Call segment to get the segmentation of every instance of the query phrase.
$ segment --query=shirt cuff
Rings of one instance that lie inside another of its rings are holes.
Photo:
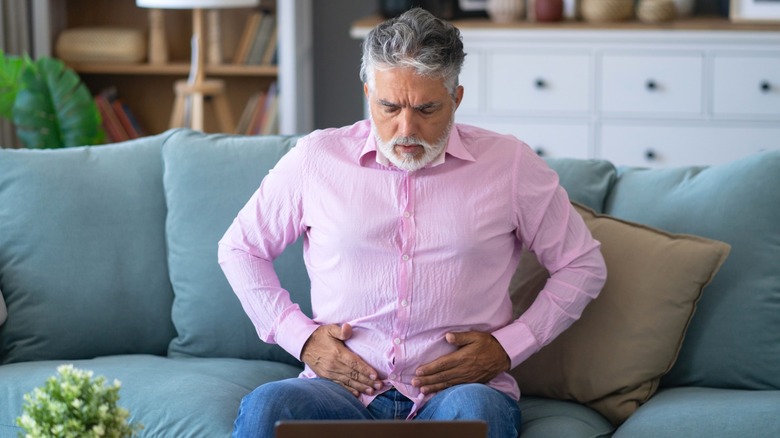
[[[511,365],[510,369],[514,368],[523,362],[540,349],[541,347],[537,340],[527,325],[518,321],[514,322],[502,328],[492,332],[492,336],[499,342],[506,352],[510,359]]]
[[[284,349],[299,360],[301,360],[301,351],[305,343],[316,329],[320,326],[308,317],[296,306],[296,310],[291,312],[285,316],[280,324],[275,338],[277,343]]]

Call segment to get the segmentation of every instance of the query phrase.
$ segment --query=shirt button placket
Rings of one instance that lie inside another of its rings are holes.
[[[400,261],[398,269],[399,279],[398,304],[394,326],[395,328],[392,340],[395,359],[395,366],[403,368],[405,362],[404,351],[404,335],[408,333],[410,321],[409,304],[412,291],[412,267],[415,235],[414,206],[413,174],[405,173],[402,187],[402,191],[399,201],[399,206],[401,233]]]

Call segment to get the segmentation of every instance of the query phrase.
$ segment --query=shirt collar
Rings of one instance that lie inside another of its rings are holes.
[[[448,154],[454,158],[466,161],[477,161],[474,157],[468,150],[462,141],[457,124],[453,124],[448,140],[445,152],[432,162],[425,167],[434,167],[444,163]],[[387,167],[394,167],[385,156],[378,151],[376,140],[372,131],[368,137],[359,158],[360,163],[363,167],[369,158],[373,154],[377,163]]]

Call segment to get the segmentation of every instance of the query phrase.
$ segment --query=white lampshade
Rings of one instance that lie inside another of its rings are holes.
[[[171,9],[210,9],[229,8],[252,7],[259,5],[259,0],[136,0],[136,6],[144,8]]]

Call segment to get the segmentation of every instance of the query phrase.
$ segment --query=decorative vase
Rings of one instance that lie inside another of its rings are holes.
[[[487,0],[486,9],[488,14],[492,21],[500,23],[505,23],[517,21],[523,18],[525,11],[525,0]]]
[[[634,0],[582,0],[581,11],[584,20],[591,22],[611,22],[627,20],[633,16]]]
[[[543,22],[553,22],[562,20],[564,7],[563,0],[535,0],[535,4],[534,8],[536,21]]]

